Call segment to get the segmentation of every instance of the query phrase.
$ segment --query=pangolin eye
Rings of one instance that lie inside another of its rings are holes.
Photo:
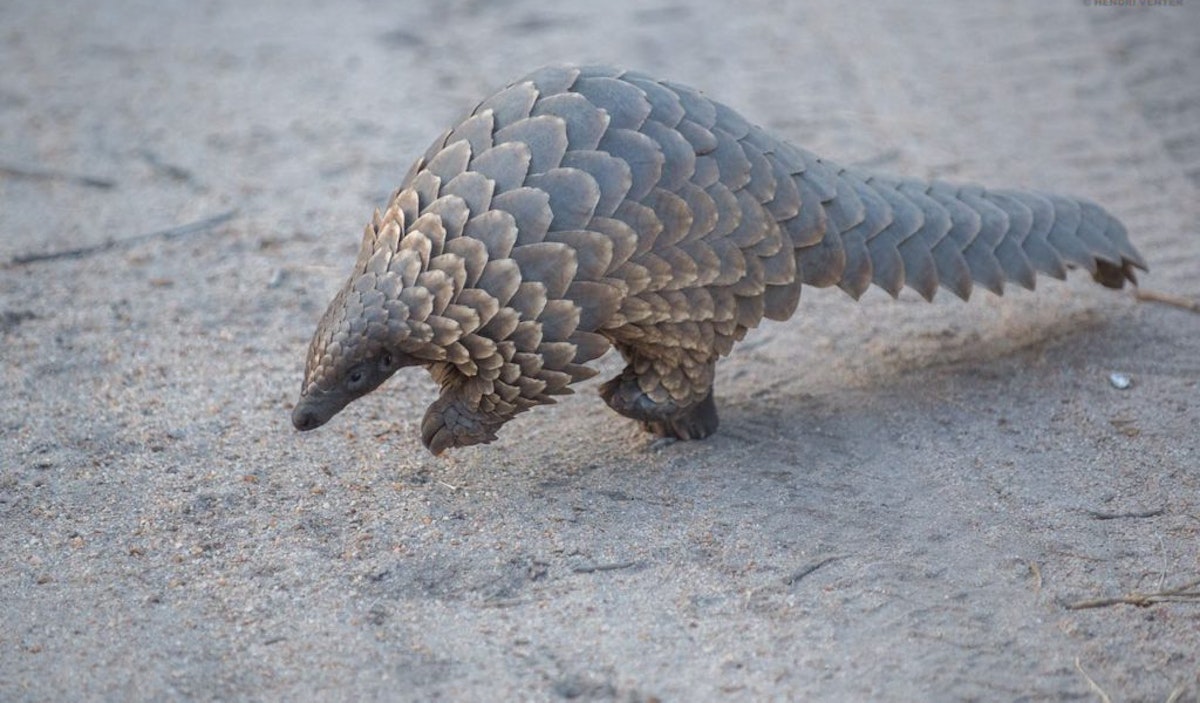
[[[362,382],[364,376],[362,370],[356,369],[351,371],[348,377],[349,383],[356,385]]]
[[[391,369],[393,364],[394,360],[391,354],[385,351],[381,358],[381,365],[383,369]]]

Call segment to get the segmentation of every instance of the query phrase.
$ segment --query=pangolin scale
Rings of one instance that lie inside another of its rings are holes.
[[[498,429],[516,414],[572,391],[570,385],[597,373],[586,364],[615,346],[628,363],[623,372],[603,385],[600,394],[611,407],[657,435],[687,439],[708,437],[718,426],[712,391],[715,363],[764,318],[784,321],[795,312],[803,286],[838,286],[857,299],[873,282],[895,296],[906,285],[931,300],[940,285],[966,300],[976,284],[1000,295],[1007,280],[1032,289],[1037,272],[1062,279],[1069,268],[1085,268],[1102,285],[1118,288],[1146,266],[1120,222],[1093,202],[1051,194],[888,177],[834,164],[771,136],[730,109],[691,88],[618,68],[553,66],[540,69],[488,98],[434,142],[366,229],[352,275],[328,307],[312,339],[294,425],[303,431],[317,427],[404,366],[425,365],[442,389],[422,421],[422,439],[431,452],[492,441]]]

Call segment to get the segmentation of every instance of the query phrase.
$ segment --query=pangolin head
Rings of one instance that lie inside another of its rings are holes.
[[[361,276],[356,276],[338,293],[323,316],[310,343],[301,393],[292,415],[293,426],[302,431],[312,430],[326,423],[351,402],[375,389],[402,367],[417,365],[428,365],[442,388],[442,395],[429,407],[422,425],[422,439],[427,448],[437,456],[449,448],[492,442],[499,428],[511,417],[511,413],[489,411],[467,401],[469,383],[447,363],[416,356],[404,350],[424,350],[428,356],[428,344],[413,344],[413,327],[386,323],[407,317],[401,304],[375,305],[377,298]],[[419,340],[424,327],[418,324],[415,329]]]
[[[293,426],[302,431],[312,430],[324,424],[351,402],[372,391],[389,378],[396,370],[422,362],[404,353],[399,347],[403,340],[396,335],[396,327],[386,325],[388,312],[383,305],[373,305],[375,296],[363,292],[360,277],[350,281],[336,296],[322,318],[310,343],[300,396],[292,415]]]
[[[331,303],[320,322],[310,344],[300,397],[291,416],[296,428],[303,431],[320,427],[354,400],[374,390],[401,367],[426,365],[442,388],[442,396],[430,407],[422,426],[423,443],[436,455],[448,448],[491,442],[499,428],[518,411],[518,406],[494,396],[495,375],[485,376],[474,369],[476,362],[502,360],[494,344],[480,337],[474,341],[486,354],[471,358],[469,349],[458,341],[481,326],[480,312],[460,299],[453,316],[445,311],[462,290],[469,269],[461,254],[443,255],[439,267],[429,268],[433,251],[441,251],[446,233],[438,214],[424,214],[405,228],[405,208],[416,210],[416,193],[400,190],[383,214],[377,213],[366,229],[353,274]],[[491,304],[491,315],[496,313],[497,302],[490,297],[475,301],[479,305]],[[458,369],[459,363],[474,368],[469,378]],[[485,258],[483,246],[475,254]]]

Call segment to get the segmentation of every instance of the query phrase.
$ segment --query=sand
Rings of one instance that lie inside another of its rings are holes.
[[[1200,697],[1200,605],[1197,587],[1154,598],[1200,578],[1200,314],[1097,287],[1083,274],[997,297],[980,290],[967,305],[943,292],[932,306],[906,291],[897,302],[875,289],[857,303],[836,290],[806,291],[795,319],[759,328],[718,369],[722,430],[707,442],[659,444],[604,407],[590,381],[576,395],[510,422],[497,443],[431,458],[419,444],[419,419],[437,388],[419,369],[402,374],[315,433],[300,435],[289,424],[309,335],[354,260],[362,227],[433,137],[490,91],[545,62],[616,62],[699,87],[785,138],[832,159],[904,174],[1048,189],[1094,198],[1122,217],[1151,266],[1144,289],[1200,299],[1200,2],[1124,7],[1095,2],[918,3],[610,2],[299,2],[8,2],[0,6],[0,395],[0,701],[162,700],[1040,700],[1195,701]],[[1143,603],[1081,603],[1141,593]]]

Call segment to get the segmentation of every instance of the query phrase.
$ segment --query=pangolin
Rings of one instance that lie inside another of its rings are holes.
[[[873,283],[896,297],[905,284],[930,300],[940,285],[965,300],[976,283],[999,296],[1006,280],[1033,289],[1037,272],[1063,279],[1068,268],[1084,268],[1105,287],[1120,288],[1146,266],[1118,220],[1093,202],[1052,194],[897,178],[841,166],[780,140],[692,88],[612,67],[547,66],[479,103],[463,120],[437,138],[366,228],[353,271],[322,317],[311,342],[293,424],[302,431],[316,428],[405,366],[424,365],[442,389],[427,411],[420,432],[431,452],[492,441],[514,415],[571,392],[571,384],[598,373],[586,364],[615,346],[628,365],[602,386],[599,393],[611,408],[660,436],[695,440],[713,434],[719,423],[712,393],[715,363],[764,318],[786,321],[796,310],[803,285],[841,288],[856,299]]]

